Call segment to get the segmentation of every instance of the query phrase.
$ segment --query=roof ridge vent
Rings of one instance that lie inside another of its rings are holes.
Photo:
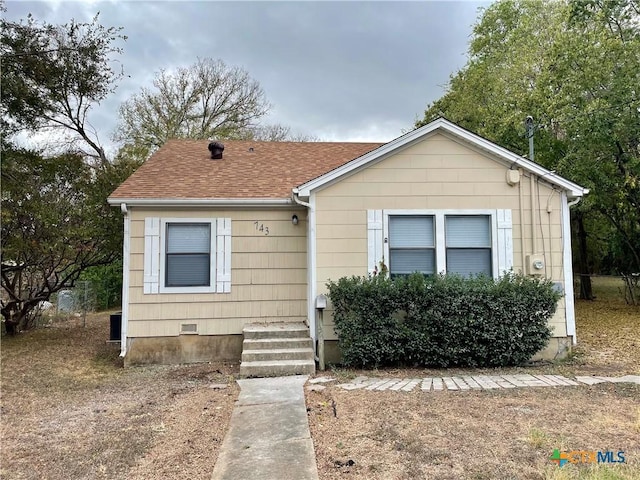
[[[211,153],[211,158],[214,159],[222,159],[223,157],[224,146],[221,142],[213,141],[208,144],[208,149]]]

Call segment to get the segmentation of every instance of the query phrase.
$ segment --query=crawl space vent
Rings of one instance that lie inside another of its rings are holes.
[[[181,333],[189,334],[193,334],[197,333],[197,324],[181,324]]]

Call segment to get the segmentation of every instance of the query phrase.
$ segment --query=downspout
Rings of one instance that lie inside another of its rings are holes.
[[[582,197],[577,197],[572,201],[567,203],[567,207],[569,208],[577,204],[581,201]]]
[[[310,209],[312,208],[310,204],[299,199],[298,193],[299,193],[298,189],[294,188],[293,190],[292,197],[295,203],[296,203]]]
[[[130,260],[130,217],[126,203],[121,203],[120,207],[124,217],[123,259],[123,275],[122,298],[121,338],[121,350],[120,357],[125,357],[127,350],[127,331],[128,321],[129,299],[129,278],[130,274],[129,270]]]
[[[562,237],[563,239],[563,267],[566,321],[567,335],[572,336],[573,341],[573,345],[577,345],[577,337],[575,329],[575,315],[572,265],[571,242],[570,217],[570,207],[577,204],[582,198],[577,196],[573,201],[569,202],[566,193],[562,191],[561,196]],[[583,192],[584,194],[588,193],[588,190]]]
[[[299,199],[299,190],[295,187],[292,191],[292,200],[297,204],[306,207],[308,211],[307,251],[307,264],[308,292],[307,305],[310,334],[314,350],[315,361],[320,362],[317,353],[317,332],[315,304],[314,298],[315,292],[315,211],[311,202],[305,202]]]

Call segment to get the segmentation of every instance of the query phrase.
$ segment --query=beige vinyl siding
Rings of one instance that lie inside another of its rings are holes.
[[[317,245],[317,264],[316,277],[318,293],[326,293],[326,281],[353,275],[367,275],[367,209],[420,209],[424,210],[453,209],[510,209],[512,213],[513,255],[514,271],[523,269],[520,223],[524,222],[524,254],[533,253],[530,184],[529,173],[521,178],[521,187],[507,185],[506,174],[509,166],[501,164],[482,152],[475,150],[444,134],[437,133],[377,163],[355,173],[315,193]],[[548,277],[555,281],[563,281],[562,257],[561,198],[560,192],[551,188],[543,179],[538,179],[539,197],[533,207],[537,216],[539,253],[544,249]],[[551,322],[555,336],[566,336],[563,300]],[[325,313],[325,335],[327,339],[336,339],[330,309]],[[523,219],[520,218],[519,188],[523,189]],[[547,201],[552,212],[547,213]]]
[[[197,324],[199,335],[240,334],[245,323],[262,322],[302,321],[307,318],[306,298],[307,294],[306,216],[304,211],[290,209],[249,211],[245,210],[175,209],[160,210],[137,207],[130,208],[131,222],[131,244],[128,337],[170,336],[179,335],[182,323]],[[176,218],[231,218],[232,230],[231,248],[232,284],[230,293],[173,294],[143,294],[144,221],[145,217]],[[257,230],[254,221],[269,228],[269,235]],[[294,212],[299,218],[299,223],[296,227],[290,222]]]

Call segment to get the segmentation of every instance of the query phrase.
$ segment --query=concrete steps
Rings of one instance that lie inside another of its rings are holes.
[[[246,324],[243,330],[244,337],[242,357],[240,372],[240,377],[263,377],[308,374],[315,373],[314,353],[308,327],[301,323],[276,323],[274,324]]]
[[[243,350],[260,350],[283,349],[292,348],[296,349],[305,348],[312,348],[312,341],[310,337],[305,338],[301,337],[299,338],[265,338],[257,339],[245,338],[243,342]]]
[[[243,349],[242,360],[247,362],[254,361],[264,361],[287,360],[308,360],[310,348],[280,348],[278,349],[267,349],[247,350]]]

